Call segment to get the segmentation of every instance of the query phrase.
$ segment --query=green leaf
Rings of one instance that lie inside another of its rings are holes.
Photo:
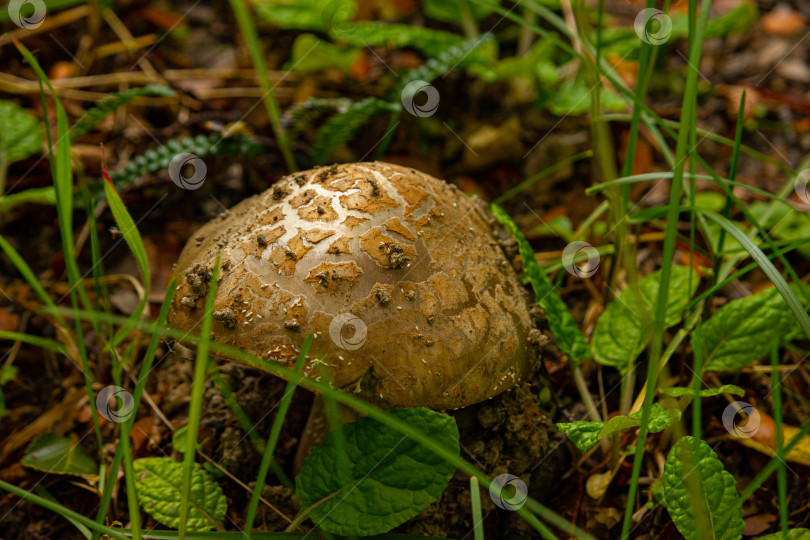
[[[39,188],[31,188],[12,194],[0,196],[0,213],[4,213],[16,206],[20,204],[30,203],[41,204],[47,204],[54,205],[56,202],[55,192],[53,186],[47,186]]]
[[[321,530],[337,534],[364,536],[386,532],[415,516],[440,495],[455,471],[455,467],[412,439],[371,418],[365,417],[345,425],[337,432],[330,433],[321,446],[313,448],[296,480],[296,494],[304,509],[317,504],[309,515]],[[457,455],[459,451],[458,440],[458,429],[453,418],[424,408],[392,409],[389,414],[406,423],[417,426],[429,437]],[[342,436],[347,467],[337,467],[338,436]]]
[[[780,532],[766,535],[759,538],[759,540],[810,540],[810,529],[802,528],[795,529],[789,530],[784,534]]]
[[[428,57],[434,57],[453,46],[459,46],[463,43],[464,38],[456,34],[440,30],[404,24],[397,24],[374,21],[363,21],[350,24],[333,32],[334,37],[347,44],[359,47],[373,46],[378,47],[390,46],[395,48],[412,47],[418,50]]]
[[[557,428],[566,433],[567,437],[576,445],[578,449],[584,452],[589,450],[599,442],[599,440],[620,431],[640,426],[641,422],[641,410],[626,416],[616,416],[606,422],[584,421],[569,423],[558,423]],[[653,403],[651,411],[650,422],[648,428],[650,433],[657,433],[667,428],[682,417],[680,409],[667,409],[657,403]]]
[[[675,444],[667,457],[662,478],[668,510],[673,521],[679,531],[687,540],[696,539],[739,539],[744,527],[736,482],[733,476],[725,470],[718,457],[706,443],[698,439],[687,436],[682,438]]]
[[[717,388],[711,388],[701,389],[699,392],[700,397],[710,397],[725,393],[742,396],[746,393],[742,388],[732,384],[727,384]],[[693,388],[683,387],[669,387],[658,390],[661,394],[676,398],[686,395],[692,395],[694,391]]]
[[[125,241],[133,254],[142,274],[144,290],[150,290],[150,270],[148,257],[139,231],[134,221],[125,206],[120,196],[114,188],[112,180],[107,175],[108,181],[104,185],[107,201],[116,223]],[[142,316],[143,310],[148,300],[148,295],[144,295],[136,308],[130,316],[127,323],[117,330],[112,340],[113,345],[119,343],[135,326]],[[107,171],[102,171],[105,175]]]
[[[344,48],[320,39],[313,34],[300,34],[293,43],[291,58],[286,68],[296,73],[305,74],[324,71],[328,69],[335,69],[346,75],[350,75],[352,67],[361,55],[361,50],[357,48]]]
[[[591,340],[595,360],[601,364],[615,367],[625,374],[632,365],[635,359],[649,341],[652,333],[645,329],[652,326],[652,315],[660,286],[661,271],[658,270],[644,277],[636,287],[627,287],[610,303],[598,319]],[[699,279],[698,275],[686,267],[675,266],[671,270],[671,278],[665,322],[667,328],[679,322],[692,294],[697,290]]]
[[[185,425],[175,431],[172,437],[172,446],[177,451],[184,454],[188,451],[188,425]],[[200,450],[204,442],[208,440],[207,437],[205,440],[196,444],[196,450]]]
[[[339,112],[332,116],[320,127],[312,150],[313,162],[317,165],[322,165],[327,163],[337,147],[349,141],[357,130],[371,117],[381,112],[395,110],[398,106],[374,97],[369,97],[360,101],[352,103],[345,111]]]
[[[7,165],[27,158],[42,150],[42,131],[38,119],[21,107],[11,101],[5,100],[0,100],[0,166],[4,163]]]
[[[253,0],[258,15],[265,20],[283,29],[290,29],[314,31],[328,31],[330,27],[340,25],[352,19],[357,11],[356,3],[351,0],[341,0],[337,2],[333,0]]]
[[[559,80],[558,67],[551,61],[557,46],[552,42],[545,40],[537,40],[524,56],[512,56],[499,60],[488,66],[480,64],[471,66],[468,71],[488,82],[492,82],[525,76],[532,73],[536,75],[543,86],[549,86],[554,84]]]
[[[16,377],[19,369],[15,366],[7,364],[2,364],[0,367],[0,387],[1,387],[11,381]]]
[[[788,307],[776,288],[770,288],[753,295],[734,300],[723,306],[707,320],[700,335],[702,342],[696,344],[696,334],[692,334],[691,340],[693,349],[701,345],[705,361],[705,370],[711,371],[730,370],[745,367],[766,355],[774,342],[778,342],[792,325],[792,318]]]
[[[584,80],[578,80],[572,83],[564,84],[554,91],[551,98],[545,103],[550,112],[558,116],[579,115],[584,114],[590,110],[590,97],[592,89],[588,87]],[[600,99],[602,107],[606,112],[620,112],[626,110],[627,105],[623,97],[615,91],[605,88],[600,92]]]
[[[118,93],[112,93],[98,102],[95,107],[87,110],[81,118],[74,125],[70,133],[71,140],[76,140],[87,133],[96,125],[108,115],[126,104],[139,97],[154,96],[173,97],[177,94],[173,89],[163,85],[155,84],[150,84],[143,87],[134,88]]]
[[[444,22],[458,24],[461,20],[462,15],[460,9],[458,0],[422,0],[422,10],[426,16]],[[471,14],[474,20],[479,20],[495,11],[491,7],[472,2],[467,2]]]
[[[591,351],[583,334],[562,300],[557,294],[551,281],[543,272],[536,260],[533,250],[524,236],[509,215],[500,207],[494,204],[489,207],[495,217],[517,241],[524,269],[535,294],[536,301],[545,311],[549,326],[556,339],[557,344],[575,363],[591,357]]]
[[[136,488],[139,504],[148,514],[168,527],[177,528],[180,520],[179,515],[180,511],[182,464],[170,458],[158,457],[136,459],[133,464],[136,475]],[[211,530],[216,524],[221,524],[227,508],[227,501],[220,487],[208,472],[195,462],[191,482],[191,498],[186,530],[191,532]]]
[[[751,214],[755,216],[766,230],[775,238],[785,240],[791,240],[810,239],[810,214],[802,212],[786,204],[769,204],[762,201],[755,201],[750,208]],[[797,249],[805,258],[810,258],[810,241]],[[768,215],[767,221],[760,219]]]
[[[51,432],[45,432],[31,443],[22,459],[22,464],[33,469],[50,473],[93,477],[98,474],[98,467],[96,463],[78,442],[66,437],[61,437]]]
[[[3,386],[14,379],[17,375],[18,371],[18,367],[8,364],[2,364],[0,367],[0,418],[6,415],[6,403],[5,396],[2,390]]]

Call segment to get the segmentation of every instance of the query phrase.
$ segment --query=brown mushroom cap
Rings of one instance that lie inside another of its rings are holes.
[[[388,406],[459,407],[479,402],[513,386],[527,372],[529,360],[527,337],[531,324],[523,287],[499,246],[480,205],[453,186],[428,175],[396,165],[376,162],[328,166],[284,177],[268,191],[245,200],[201,228],[184,249],[176,268],[179,284],[168,320],[172,326],[191,331],[198,328],[216,254],[222,251],[222,268],[214,305],[213,338],[291,368],[307,333],[315,333],[304,373],[318,377],[318,362],[330,366],[335,386],[359,392]]]

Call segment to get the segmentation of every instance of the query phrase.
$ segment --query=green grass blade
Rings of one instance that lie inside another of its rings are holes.
[[[695,35],[691,36],[687,76],[675,156],[675,167],[670,190],[664,244],[662,250],[662,267],[660,291],[656,302],[654,320],[655,328],[649,351],[647,381],[647,390],[642,408],[641,424],[636,443],[632,473],[629,486],[627,503],[622,526],[621,538],[628,538],[638,487],[638,481],[644,454],[653,399],[658,378],[660,355],[663,348],[663,337],[671,273],[674,257],[678,218],[683,187],[685,160],[689,152],[688,143],[693,138],[696,127],[697,87],[699,73],[698,68],[702,54],[703,37],[711,6],[711,0],[702,0],[700,18],[695,29]]]
[[[778,290],[806,335],[810,338],[810,316],[778,270],[757,245],[736,225],[719,214],[703,209],[695,209],[697,211],[722,227],[743,246]]]
[[[248,8],[244,0],[229,0],[246,43],[263,92],[262,98],[265,105],[270,122],[289,172],[296,172],[297,168],[286,132],[280,121],[280,111],[270,81],[268,72],[255,25]]]
[[[74,250],[72,225],[73,205],[73,176],[70,158],[71,145],[67,115],[48,78],[36,59],[26,47],[15,40],[14,44],[25,59],[34,70],[40,83],[40,94],[44,106],[45,102],[43,84],[49,88],[56,106],[57,116],[57,131],[56,154],[49,148],[49,153],[55,190],[57,211],[64,258],[69,281],[71,302],[75,312],[79,310],[77,295],[86,309],[91,309],[91,304],[83,285]],[[94,399],[87,352],[80,320],[75,318],[76,341],[80,354],[86,389],[90,403]],[[99,459],[103,459],[103,445],[98,417],[94,413],[92,417],[98,447]],[[47,119],[47,110],[43,110],[44,115]]]
[[[201,324],[199,341],[197,347],[187,428],[188,449],[184,454],[181,490],[181,499],[179,535],[180,540],[184,540],[186,531],[190,499],[191,481],[196,452],[196,444],[198,436],[202,407],[202,403],[207,365],[209,361],[209,352],[213,305],[216,294],[221,262],[221,255],[217,255],[205,303],[205,309]]]
[[[782,409],[781,373],[779,369],[779,365],[778,344],[773,344],[771,351],[772,383],[773,401],[773,418],[776,434],[776,457],[778,458],[777,481],[777,486],[779,506],[780,526],[782,534],[786,537],[788,529],[788,517],[787,488],[786,467],[784,459],[784,446],[782,424],[783,420]]]
[[[302,345],[294,369],[296,376],[288,381],[269,435],[268,440],[265,446],[259,471],[249,504],[246,521],[244,528],[247,533],[251,534],[262,490],[271,461],[273,461],[274,451],[280,435],[282,426],[291,402],[294,391],[301,377],[302,369],[312,342],[313,336],[309,334]]]
[[[81,524],[95,531],[98,531],[111,537],[121,540],[128,540],[129,537],[109,527],[103,526],[84,516],[68,509],[62,505],[58,503],[34,494],[4,481],[0,480],[0,489],[6,491],[49,510],[70,520]]]
[[[18,341],[60,354],[67,356],[68,354],[67,349],[61,343],[37,336],[11,331],[4,331],[0,330],[0,340],[11,340]]]
[[[594,155],[592,150],[587,150],[559,161],[553,165],[535,174],[511,188],[496,198],[492,204],[500,205],[505,201],[510,199],[529,188],[544,178],[582,159],[590,158]]]
[[[135,258],[142,275],[145,293],[135,310],[130,316],[130,321],[118,330],[112,340],[111,347],[116,347],[129,333],[135,326],[134,322],[141,317],[147,301],[151,283],[148,257],[140,234],[135,223],[113,185],[112,181],[106,171],[102,170],[105,180],[104,187],[106,197],[111,211],[122,236],[129,247]]]
[[[484,540],[483,521],[482,515],[480,491],[478,478],[474,476],[470,478],[470,487],[474,540]]]
[[[418,427],[402,422],[375,406],[349,393],[335,389],[325,382],[320,382],[310,378],[304,378],[299,381],[299,385],[315,393],[329,396],[340,403],[376,420],[409,437],[449,463],[453,464],[466,474],[477,477],[485,489],[489,489],[492,480],[484,473],[465,460],[454,454],[425,435]],[[193,346],[205,340],[209,349],[219,356],[225,356],[258,368],[288,380],[295,377],[294,371],[236,348],[207,339],[208,334],[201,331],[201,337],[190,334],[186,331],[170,328],[165,331],[165,335]],[[579,527],[573,527],[569,521],[532,499],[527,497],[525,505],[516,511],[546,537],[554,537],[544,525],[538,523],[532,512],[558,528],[568,531],[583,539],[593,539],[593,537]],[[116,324],[124,322],[126,318],[95,312],[80,312],[79,317],[89,320],[100,320]],[[139,320],[138,328],[147,333],[163,331],[154,324]]]

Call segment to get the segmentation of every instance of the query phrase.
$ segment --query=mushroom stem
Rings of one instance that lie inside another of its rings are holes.
[[[338,411],[339,425],[331,427],[327,413],[325,399],[320,395],[315,395],[306,424],[301,434],[295,458],[294,465],[296,475],[300,472],[305,459],[310,453],[313,447],[321,444],[328,433],[346,423],[356,420],[359,416],[355,410],[337,403],[335,405]]]

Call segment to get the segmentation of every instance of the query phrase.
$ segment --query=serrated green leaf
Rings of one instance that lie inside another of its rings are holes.
[[[736,482],[733,476],[725,470],[718,457],[706,443],[698,439],[687,436],[682,438],[675,444],[667,457],[662,478],[669,513],[678,530],[687,540],[696,539],[739,539],[744,527]]]
[[[615,367],[624,374],[629,370],[635,359],[647,343],[652,334],[645,330],[646,324],[652,326],[651,318],[660,287],[661,271],[659,270],[641,279],[636,288],[629,287],[622,291],[607,307],[598,319],[591,340],[595,360],[601,364]],[[671,278],[665,322],[666,328],[678,323],[692,295],[698,286],[699,278],[695,272],[685,267],[676,266],[671,269]],[[639,308],[639,301],[643,304]]]
[[[70,438],[59,436],[52,432],[45,432],[31,443],[21,461],[23,465],[37,470],[55,474],[61,474],[92,477],[98,475],[98,467],[96,463],[78,442]]]
[[[337,432],[329,433],[322,445],[314,448],[296,479],[296,495],[304,508],[320,503],[312,509],[310,516],[320,529],[335,534],[364,536],[386,532],[415,516],[441,494],[456,468],[415,441],[371,418],[365,417],[345,425]],[[454,418],[423,408],[407,408],[388,411],[399,420],[419,427],[425,434],[455,453],[459,452],[457,427]],[[337,468],[337,435],[342,436],[347,467]]]
[[[133,464],[136,475],[136,488],[139,504],[148,514],[168,527],[178,528],[180,519],[182,464],[170,458],[158,457],[136,459]],[[189,514],[187,522],[187,531],[194,532],[211,530],[216,524],[221,524],[227,509],[227,501],[220,487],[206,470],[195,462],[191,483]]]
[[[770,288],[753,295],[734,300],[722,307],[707,320],[700,335],[703,343],[696,343],[696,333],[691,336],[692,347],[701,346],[705,360],[705,370],[711,371],[728,370],[745,367],[766,355],[774,342],[778,342],[791,326],[793,320],[788,307],[776,288]]]
[[[591,357],[591,351],[582,333],[565,304],[556,293],[550,280],[543,272],[536,260],[533,250],[526,239],[512,219],[502,208],[494,204],[489,207],[496,218],[517,241],[525,272],[532,286],[537,302],[545,311],[549,326],[556,339],[557,344],[575,363]]]
[[[369,97],[360,101],[352,103],[346,110],[335,114],[324,123],[318,131],[312,152],[313,162],[317,165],[322,165],[327,163],[336,148],[349,140],[360,127],[372,116],[384,111],[392,111],[396,106],[374,97]]]
[[[810,529],[802,528],[788,530],[784,535],[782,532],[774,533],[759,537],[759,540],[810,540]]]
[[[7,165],[27,158],[41,150],[42,144],[42,131],[38,119],[21,107],[11,101],[5,100],[0,100],[0,164],[4,163]]]
[[[576,445],[579,450],[585,452],[597,444],[600,438],[599,433],[603,428],[606,422],[596,421],[579,421],[568,423],[556,423],[557,429],[564,432],[568,438]]]
[[[745,394],[744,390],[738,386],[731,384],[727,384],[717,388],[709,388],[701,389],[699,392],[700,397],[710,397],[725,393],[742,396]],[[676,398],[686,395],[692,395],[694,391],[692,388],[684,387],[669,387],[658,390],[661,394]]]
[[[558,423],[557,428],[566,433],[567,437],[583,452],[589,450],[598,443],[600,439],[611,435],[616,432],[640,426],[641,422],[641,412],[640,410],[628,416],[616,416],[606,422],[588,421],[582,421],[570,423]],[[650,433],[657,433],[667,428],[681,418],[681,411],[677,409],[667,409],[657,403],[653,403],[651,411],[650,421],[648,429]]]

